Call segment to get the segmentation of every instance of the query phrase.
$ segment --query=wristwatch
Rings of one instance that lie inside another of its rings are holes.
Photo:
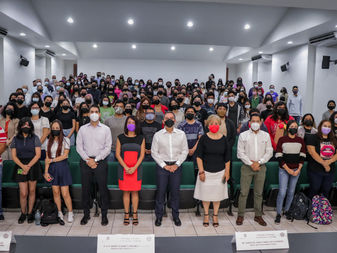
[[[98,161],[96,157],[94,160],[97,164]]]
[[[262,163],[260,159],[258,162],[261,166]]]

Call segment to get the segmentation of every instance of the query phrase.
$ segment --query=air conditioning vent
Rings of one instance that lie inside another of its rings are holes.
[[[337,32],[328,32],[330,33],[326,33],[319,36],[313,37],[309,39],[309,43],[312,45],[321,46],[328,46],[336,44],[337,42],[336,37],[337,39]]]
[[[272,61],[272,55],[265,54],[261,54],[259,55],[253,56],[251,59],[251,61],[255,61],[266,62]]]
[[[4,37],[7,36],[8,32],[5,28],[0,27],[0,37]]]

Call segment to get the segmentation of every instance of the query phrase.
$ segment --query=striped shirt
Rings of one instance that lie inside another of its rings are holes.
[[[7,139],[7,137],[6,133],[3,128],[0,127],[0,144],[6,143]],[[0,153],[0,165],[2,164],[2,160],[1,155]]]
[[[297,169],[299,165],[299,162],[303,164],[306,157],[306,147],[303,139],[297,136],[295,138],[291,138],[288,136],[284,136],[279,139],[276,149],[276,152],[275,157],[278,159],[280,167],[282,168],[285,163],[290,169]]]

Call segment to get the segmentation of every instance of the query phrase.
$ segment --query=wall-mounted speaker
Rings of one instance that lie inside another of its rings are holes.
[[[29,61],[24,57],[21,55],[20,56],[20,66],[23,66],[27,67],[29,65]]]
[[[330,56],[323,56],[322,63],[322,69],[329,69],[330,67]]]
[[[289,62],[287,62],[287,63],[283,65],[280,67],[282,72],[286,72],[289,68]]]

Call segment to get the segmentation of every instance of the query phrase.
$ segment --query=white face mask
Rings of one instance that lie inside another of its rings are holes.
[[[250,105],[245,105],[245,108],[248,109],[250,108]]]
[[[337,118],[335,118],[334,121],[335,124],[337,124]]]
[[[235,100],[235,98],[234,97],[230,97],[227,99],[231,102],[234,102]]]
[[[110,103],[107,101],[103,101],[103,103],[102,104],[106,106]]]
[[[251,129],[254,131],[256,131],[260,129],[260,124],[256,122],[255,122],[251,124]]]
[[[41,83],[41,82],[37,82],[37,86],[42,84]]]
[[[95,113],[91,113],[93,114],[90,114],[90,120],[94,122],[97,122],[99,119],[99,114]]]
[[[207,99],[208,104],[213,104],[214,103],[214,99]]]

